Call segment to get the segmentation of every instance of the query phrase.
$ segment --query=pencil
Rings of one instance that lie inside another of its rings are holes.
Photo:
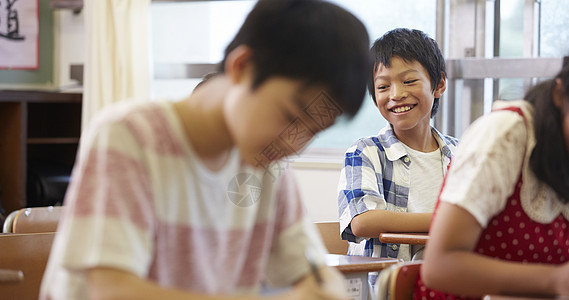
[[[318,285],[321,285],[323,281],[316,263],[313,251],[314,250],[310,248],[306,248],[305,251],[305,256],[309,264],[312,273]]]

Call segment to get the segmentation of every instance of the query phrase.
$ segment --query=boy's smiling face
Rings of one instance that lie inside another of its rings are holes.
[[[380,64],[374,74],[374,91],[376,99],[376,104],[380,112],[387,121],[393,125],[396,135],[398,132],[418,130],[430,127],[430,116],[434,98],[439,98],[446,88],[444,76],[438,86],[433,93],[429,75],[423,66],[417,61],[407,62],[399,57],[394,56],[391,61],[391,66],[388,68]]]

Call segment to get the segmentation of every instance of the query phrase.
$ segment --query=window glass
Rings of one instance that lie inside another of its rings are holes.
[[[539,33],[538,41],[539,45],[538,52],[534,56],[547,57],[559,57],[569,55],[569,31],[565,30],[569,27],[569,7],[565,0],[549,0],[547,1],[541,1],[532,8],[538,11],[535,15],[539,16]],[[500,57],[507,58],[516,58],[523,57],[524,39],[524,27],[529,25],[524,23],[524,9],[529,9],[529,7],[524,5],[524,0],[502,0],[500,10]],[[499,80],[499,98],[506,100],[519,99],[523,98],[525,91],[536,82],[528,79],[508,78],[503,78]]]
[[[152,46],[154,63],[217,63],[222,59],[224,50],[227,44],[236,33],[256,1],[205,1],[183,2],[169,2],[151,3],[151,17]]]
[[[566,29],[569,28],[569,6],[565,0],[560,0],[554,1],[551,0],[547,1],[541,1],[540,24],[540,56],[545,57],[560,57],[569,55],[569,30]]]
[[[333,0],[333,2],[345,8],[361,19],[367,28],[371,39],[370,43],[388,31],[398,27],[406,27],[422,30],[435,39],[436,27],[436,0],[423,1],[407,0],[394,1],[388,0]],[[374,105],[371,96],[367,95],[364,104],[354,119],[350,121],[340,120],[332,127],[318,134],[309,146],[311,148],[340,148],[344,149],[348,147],[359,138],[377,134],[387,123]]]
[[[233,36],[256,1],[195,1],[179,3],[152,3],[151,9],[152,19],[152,40],[153,64],[190,64],[217,63],[222,59],[224,49]],[[371,42],[389,30],[399,27],[408,27],[422,30],[434,38],[436,26],[436,0],[401,0],[397,1],[387,0],[330,0],[345,8],[361,19],[366,26],[370,35]],[[358,138],[376,134],[386,123],[373,104],[372,98],[367,95],[362,108],[353,120],[340,119],[335,125],[319,134],[310,144],[308,148],[331,148],[344,149],[348,147]],[[152,85],[153,97],[178,99],[189,94],[200,80],[199,78],[184,78],[180,79],[154,79]]]
[[[499,53],[499,57],[522,57],[523,55],[524,38],[523,34],[524,26],[524,0],[501,0],[500,5],[500,30]]]
[[[523,57],[524,41],[524,0],[502,0],[500,3],[500,27],[499,56],[502,58],[519,58]],[[524,92],[527,84],[527,80],[515,78],[501,78],[498,85],[499,89],[498,98],[502,100],[515,100],[523,98]]]
[[[247,1],[214,1],[170,2],[152,3],[151,8],[152,57],[154,65],[167,64],[201,64],[205,63],[215,64],[221,60],[226,45],[236,33],[247,14],[257,1],[249,0]],[[176,78],[174,79],[154,79],[152,83],[152,97],[159,98],[178,99],[189,95],[200,81],[200,78]]]

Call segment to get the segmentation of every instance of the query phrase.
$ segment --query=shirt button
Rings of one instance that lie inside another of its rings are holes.
[[[398,246],[396,245],[392,245],[392,248],[395,252],[398,248]]]
[[[404,160],[404,162],[408,162],[411,160],[407,157],[405,157]]]

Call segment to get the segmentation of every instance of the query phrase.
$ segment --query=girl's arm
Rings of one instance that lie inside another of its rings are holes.
[[[380,233],[389,232],[428,232],[432,216],[432,213],[412,213],[382,210],[370,210],[354,217],[351,222],[351,227],[352,231],[356,236],[370,238],[374,238],[378,237]]]
[[[474,253],[474,248],[483,229],[472,215],[464,209],[457,205],[441,202],[431,228],[429,241],[425,251],[421,275],[426,285],[432,288],[455,294],[474,297],[481,297],[488,294],[506,294],[511,295],[538,296],[569,295],[569,264],[558,266],[539,264],[526,264],[498,260]]]

